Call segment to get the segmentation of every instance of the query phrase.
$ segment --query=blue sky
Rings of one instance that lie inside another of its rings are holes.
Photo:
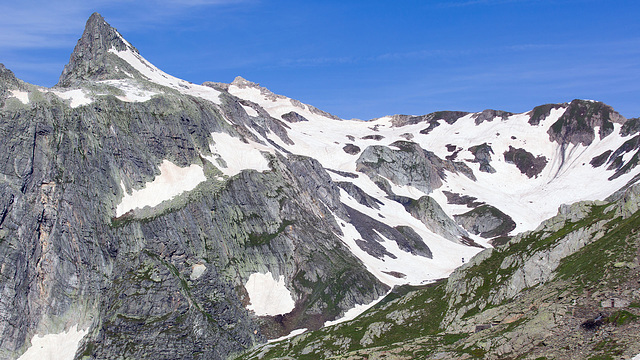
[[[139,1],[127,0],[94,1],[50,0],[22,0],[0,4],[0,61],[25,81],[44,86],[55,84],[91,13],[97,11],[150,61],[172,75],[197,83],[208,81],[231,82],[237,75],[258,83],[273,91],[305,102],[344,118],[367,119],[392,114],[423,114],[440,110],[480,111],[489,108],[518,112],[527,111],[536,105],[569,101],[575,98],[593,99],[608,103],[626,117],[640,117],[640,1],[560,0],[514,0],[370,1],[168,0]]]

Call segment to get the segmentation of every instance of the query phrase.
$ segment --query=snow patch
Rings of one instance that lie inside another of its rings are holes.
[[[62,99],[66,100],[70,100],[70,104],[71,108],[76,108],[80,106],[91,104],[93,100],[87,96],[83,89],[75,89],[73,90],[63,91],[53,90],[49,91]]]
[[[274,339],[268,340],[268,343],[271,343],[280,341],[288,339],[301,334],[307,331],[309,329],[305,328],[299,328],[301,329],[296,329],[292,331],[287,335]]]
[[[153,181],[146,184],[145,187],[139,190],[133,190],[131,194],[127,194],[123,184],[121,182],[121,187],[125,193],[120,203],[116,209],[116,216],[119,217],[131,210],[148,206],[152,207],[158,205],[164,201],[169,200],[182,193],[188,191],[193,190],[197,185],[206,180],[202,166],[194,164],[188,167],[182,168],[165,159],[160,166],[160,174]]]
[[[295,303],[290,292],[285,285],[284,276],[281,274],[277,282],[269,271],[265,274],[259,273],[254,273],[250,275],[245,287],[248,293],[250,299],[250,303],[247,307],[248,310],[252,310],[257,316],[273,316],[281,314],[286,314],[294,309]]]
[[[331,321],[326,321],[323,326],[325,327],[332,326],[337,324],[355,319],[358,316],[375,305],[388,295],[392,291],[390,291],[385,294],[381,296],[377,299],[367,304],[357,304],[352,308],[345,312],[344,316],[338,319]]]
[[[154,96],[160,93],[143,89],[137,86],[130,80],[105,80],[99,82],[105,84],[118,88],[126,94],[123,96],[115,96],[120,100],[126,102],[144,102],[150,100]]]
[[[31,345],[26,352],[21,355],[17,360],[72,360],[78,348],[79,343],[83,337],[87,334],[88,330],[78,330],[76,324],[67,331],[57,334],[35,335],[31,340]]]
[[[247,106],[241,104],[242,107],[249,116],[257,117],[259,115],[257,111],[254,108]]]
[[[24,104],[28,104],[29,102],[29,93],[24,91],[15,90],[11,90],[10,93],[11,93],[10,97],[13,97],[17,99]]]
[[[190,278],[191,280],[195,280],[199,278],[203,275],[206,270],[206,266],[203,264],[194,264],[192,267],[192,274],[191,272]]]
[[[210,150],[213,155],[204,157],[223,172],[226,176],[233,176],[246,169],[253,169],[259,171],[263,171],[270,170],[269,161],[263,156],[262,152],[274,153],[274,149],[251,141],[247,143],[243,142],[240,138],[234,137],[226,133],[212,133],[214,144],[210,144]]]

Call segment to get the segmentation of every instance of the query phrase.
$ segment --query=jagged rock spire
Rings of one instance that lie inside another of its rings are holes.
[[[19,81],[18,80],[13,73],[13,72],[5,67],[4,64],[0,63],[0,89],[9,86],[15,87],[19,85]]]
[[[117,30],[109,25],[99,13],[93,13],[87,22],[83,35],[79,40],[71,55],[69,63],[65,66],[58,83],[57,86],[70,86],[80,81],[87,80],[101,80],[109,78],[113,78],[117,71],[114,64],[109,55],[109,50],[112,49],[119,51],[123,51],[129,49],[137,53],[137,49],[132,46],[119,34]]]

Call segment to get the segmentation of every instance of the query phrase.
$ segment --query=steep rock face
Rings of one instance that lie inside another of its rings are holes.
[[[451,241],[459,243],[462,237],[469,237],[467,233],[449,217],[445,213],[437,202],[432,198],[428,196],[421,197],[417,200],[400,196],[394,196],[393,199],[401,203],[413,216],[421,221],[433,232]]]
[[[544,104],[546,105],[541,105],[534,108],[530,113],[530,118],[528,123],[532,125],[537,126],[545,119],[550,115],[552,110],[562,109],[560,108],[567,106],[567,104]]]
[[[22,82],[16,78],[12,71],[8,69],[0,62],[0,108],[5,106],[5,102],[8,96],[13,95],[12,89],[20,89],[24,87]]]
[[[561,144],[578,144],[587,145],[591,144],[595,137],[594,127],[599,127],[599,138],[602,139],[611,133],[614,128],[613,123],[622,124],[627,120],[609,106],[602,103],[586,100],[573,100],[569,105],[566,111],[551,127],[548,132],[550,141],[555,141]]]
[[[18,87],[20,83],[11,70],[7,69],[4,65],[0,63],[0,89],[5,89],[11,87]]]
[[[200,157],[209,152],[210,134],[233,130],[211,104],[194,98],[164,97],[131,105],[107,96],[89,107],[71,108],[54,98],[15,113],[3,113],[2,131],[8,140],[2,143],[0,219],[3,300],[0,304],[3,358],[26,348],[34,331],[61,331],[74,323],[89,331],[80,352],[105,359],[125,355],[142,358],[161,352],[172,358],[188,356],[220,358],[245,348],[264,338],[253,334],[261,325],[262,333],[275,338],[297,327],[317,327],[355,305],[372,301],[387,290],[342,244],[333,215],[348,217],[339,200],[338,188],[318,163],[306,157],[272,158],[274,172],[264,174],[254,171],[243,172],[227,182],[216,180],[220,172]],[[117,219],[113,212],[126,189],[141,189],[156,176],[163,158],[182,166],[201,163],[210,178],[191,193],[152,208],[137,209]],[[284,276],[295,297],[297,308],[286,320],[252,320],[241,299],[243,286],[250,274],[269,272]],[[203,263],[207,269],[201,278],[190,280],[194,265]],[[176,334],[195,332],[193,337],[176,337]]]
[[[432,253],[428,246],[424,243],[419,235],[409,227],[397,227],[393,228],[381,222],[371,218],[358,211],[347,206],[346,208],[351,222],[363,238],[355,241],[359,247],[372,256],[381,259],[387,256],[393,259],[398,258],[387,250],[384,246],[380,244],[384,241],[383,237],[396,243],[399,248],[412,254],[422,256],[428,258],[432,258]]]
[[[114,79],[126,77],[122,70],[129,70],[126,65],[116,60],[115,56],[108,54],[111,49],[118,51],[131,50],[137,53],[136,49],[124,40],[120,34],[106,22],[100,14],[94,12],[88,20],[83,35],[79,40],[70,58],[69,62],[65,67],[57,85],[65,87],[74,85],[81,81],[88,80],[99,80]],[[119,64],[124,69],[118,69]]]
[[[185,137],[186,130],[179,125],[181,118],[194,116],[188,106],[174,112],[165,110],[166,117],[160,119],[151,115],[157,103],[125,108],[108,98],[96,106],[100,111],[88,107],[72,109],[58,101],[53,103],[37,102],[28,110],[9,115],[12,121],[2,121],[3,131],[12,140],[2,143],[3,159],[0,163],[0,170],[4,179],[2,188],[8,199],[3,205],[2,234],[3,281],[0,285],[7,301],[2,303],[1,348],[6,352],[3,357],[27,346],[34,331],[60,331],[75,323],[85,330],[106,306],[112,306],[106,299],[116,295],[109,290],[125,279],[112,272],[114,268],[125,271],[136,264],[135,260],[145,247],[145,238],[133,228],[115,226],[112,217],[118,197],[122,196],[121,181],[131,186],[140,186],[153,176],[155,161],[172,156],[177,163],[199,161],[194,148],[198,134],[194,132]],[[146,294],[148,301],[158,301],[168,292],[180,294],[180,286],[163,272],[156,280],[163,282],[164,290],[153,295]],[[168,130],[174,128],[171,137],[184,140],[176,142],[163,142]],[[240,348],[223,340],[220,348],[229,351]],[[207,118],[194,117],[207,132]],[[239,324],[248,323],[246,312],[244,321],[241,314],[235,317]],[[246,343],[246,332],[239,336]],[[102,147],[110,149],[106,157]],[[174,245],[174,251],[185,251]],[[186,302],[184,295],[179,301]]]
[[[490,164],[491,160],[491,156],[493,153],[493,149],[486,143],[482,143],[484,144],[473,146],[468,149],[474,156],[474,161],[480,164],[479,170],[484,172],[491,173],[495,173],[496,171]]]
[[[415,143],[404,141],[397,141],[389,145],[398,148],[398,150],[383,146],[371,146],[365,149],[357,160],[357,171],[364,173],[374,179],[381,176],[398,185],[410,185],[425,192],[429,193],[442,185],[442,180],[446,177],[445,170],[452,172],[459,172],[473,179],[473,173],[465,164],[441,159],[433,153],[423,149]]]

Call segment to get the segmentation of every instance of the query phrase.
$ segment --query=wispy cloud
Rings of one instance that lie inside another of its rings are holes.
[[[146,26],[150,22],[162,23],[169,18],[175,18],[199,7],[228,5],[244,3],[258,0],[155,0],[145,1],[123,0],[97,0],[87,1],[65,0],[52,1],[46,0],[27,0],[23,1],[8,2],[2,6],[0,14],[0,50],[5,49],[67,48],[73,45],[79,36],[89,15],[95,11],[104,12],[113,12],[118,14],[118,25],[124,24],[130,26],[135,24],[139,27]]]

